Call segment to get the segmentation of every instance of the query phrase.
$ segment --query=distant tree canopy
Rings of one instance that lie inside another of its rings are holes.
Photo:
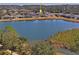
[[[11,26],[6,26],[4,29],[8,31],[16,32],[16,30]]]

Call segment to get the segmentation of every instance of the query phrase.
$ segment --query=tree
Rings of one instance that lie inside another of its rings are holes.
[[[19,36],[14,28],[10,26],[6,26],[3,31],[3,32],[0,32],[0,35],[2,33],[2,37],[0,41],[3,46],[3,49],[9,49],[9,50],[17,52],[19,54],[31,54],[31,49],[29,43],[26,41],[28,40]],[[19,39],[19,37],[20,37],[20,38]]]

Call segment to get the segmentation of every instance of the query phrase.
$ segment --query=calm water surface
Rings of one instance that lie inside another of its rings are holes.
[[[0,22],[0,28],[4,28],[4,27],[9,25],[15,28],[18,33],[22,36],[28,38],[28,40],[32,41],[33,40],[45,40],[52,35],[56,34],[55,33],[63,31],[68,30],[75,28],[79,28],[79,23],[68,22],[61,20],[52,20],[54,21],[50,20],[44,20],[40,21],[36,20],[37,21],[24,21],[10,22]]]

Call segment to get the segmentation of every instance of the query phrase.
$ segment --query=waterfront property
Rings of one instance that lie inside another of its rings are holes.
[[[36,5],[32,6],[28,5],[21,5],[23,6],[18,5],[14,6],[16,5],[0,5],[0,54],[4,54],[17,55],[46,55],[59,54],[57,55],[64,54],[70,55],[73,54],[71,55],[79,54],[79,36],[78,38],[79,34],[79,5],[77,6],[78,5],[73,6],[75,5],[66,5],[68,6],[64,5]]]
[[[41,18],[40,13],[29,12],[29,14],[27,13],[23,13],[19,14],[21,13],[15,15],[11,15],[5,14],[5,15],[1,17],[0,21],[23,21],[26,20],[24,21],[37,20],[51,20],[49,19],[53,20],[56,19],[56,20],[60,19],[73,22],[79,22],[79,15],[71,14],[57,13],[53,13],[47,12],[44,14],[43,15]],[[14,19],[15,19],[16,20],[14,20]]]

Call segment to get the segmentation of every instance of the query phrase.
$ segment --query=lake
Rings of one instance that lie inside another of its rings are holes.
[[[51,35],[53,35],[58,32],[63,32],[61,31],[69,30],[75,28],[79,28],[79,23],[67,22],[68,21],[58,20],[43,20],[39,21],[37,20],[35,21],[23,21],[9,22],[0,22],[0,28],[4,28],[4,27],[9,25],[16,29],[16,30],[20,35],[21,36],[28,38],[29,41],[40,40],[44,40],[48,39]]]

